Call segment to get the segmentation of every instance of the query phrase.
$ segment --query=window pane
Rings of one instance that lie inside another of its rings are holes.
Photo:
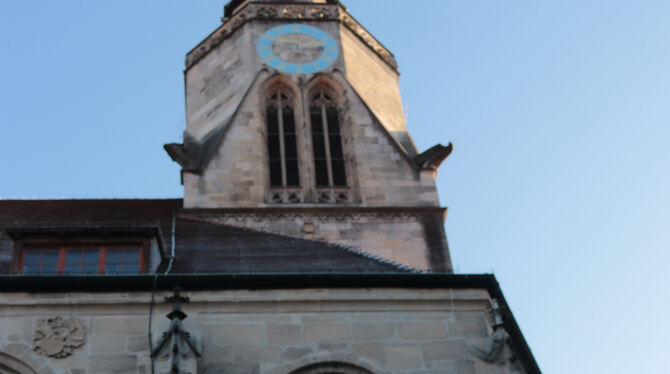
[[[339,159],[343,158],[343,155],[341,141],[339,134],[335,135],[331,134],[329,137],[330,148],[331,156],[332,159]]]
[[[346,186],[346,177],[344,165],[344,160],[333,160],[332,162],[333,182],[335,186]]]
[[[272,107],[268,107],[266,113],[266,118],[268,129],[268,134],[278,134],[279,132],[278,121],[278,113],[276,108]]]
[[[77,274],[81,273],[81,263],[66,263],[64,270],[64,273],[67,274]]]
[[[120,273],[121,271],[121,264],[113,264],[107,263],[105,266],[105,273],[108,274]]]
[[[112,250],[108,249],[107,251],[106,258],[106,262],[107,264],[114,263],[120,263],[122,262],[123,254],[123,250],[114,249]]]
[[[26,274],[39,274],[40,272],[40,268],[39,264],[25,264],[23,269],[23,273]]]
[[[84,274],[97,274],[98,272],[98,265],[96,262],[95,264],[91,263],[86,263],[88,264],[83,264],[81,268],[81,273]]]
[[[298,160],[287,160],[286,165],[287,181],[287,185],[290,186],[299,186]]]
[[[124,264],[122,273],[138,273],[139,271],[139,264]]]
[[[282,181],[281,164],[280,160],[270,160],[269,167],[270,165],[270,185],[273,186],[282,186]]]
[[[285,158],[288,159],[297,159],[297,150],[296,139],[295,134],[287,134],[285,137]]]
[[[26,265],[30,264],[31,265],[39,265],[41,262],[42,255],[42,251],[26,251],[25,258],[25,263]]]
[[[59,252],[55,250],[53,251],[44,251],[43,256],[42,262],[40,270],[40,274],[58,274],[58,264]]]
[[[283,119],[283,128],[285,133],[294,133],[295,131],[295,125],[293,109],[289,107],[285,107],[282,109]]]
[[[27,250],[25,253],[24,265],[22,270],[24,274],[56,274],[58,270],[59,249],[37,249],[35,250]]]
[[[315,166],[316,182],[317,186],[327,186],[329,185],[328,181],[328,177],[327,164],[325,160],[315,160]]]
[[[55,250],[51,251],[52,250],[47,250],[43,252],[42,264],[44,268],[45,264],[47,266],[56,265],[56,268],[57,267],[59,256],[59,251]]]
[[[269,135],[268,138],[268,146],[269,158],[272,160],[276,160],[280,159],[280,140],[279,135]]]
[[[339,134],[340,130],[339,127],[339,123],[337,109],[332,107],[328,108],[327,107],[326,113],[329,133],[334,134]]]
[[[310,110],[310,117],[312,128],[312,133],[315,134],[323,134],[323,126],[322,121],[321,108],[319,107],[311,107]]]
[[[97,264],[99,260],[99,251],[100,250],[97,249],[93,250],[85,250],[84,253],[83,262],[89,264],[93,264],[93,263]]]
[[[312,141],[313,139],[313,150],[314,158],[317,159],[325,159],[325,144],[324,139],[322,134],[313,134]]]
[[[139,251],[136,249],[125,249],[124,251],[124,255],[123,262],[127,264],[128,263],[139,263]]]

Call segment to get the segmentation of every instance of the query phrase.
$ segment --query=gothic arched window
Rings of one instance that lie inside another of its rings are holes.
[[[267,96],[266,103],[266,114],[268,149],[269,161],[270,183],[270,187],[294,187],[300,185],[300,180],[298,164],[298,154],[295,119],[293,104],[294,100],[292,91],[284,86],[278,85],[270,90]]]
[[[340,130],[340,123],[337,105],[332,95],[327,90],[321,89],[312,92],[310,99],[310,115],[315,173],[315,181],[317,187],[342,187],[347,186],[347,181],[345,169],[345,163]]]

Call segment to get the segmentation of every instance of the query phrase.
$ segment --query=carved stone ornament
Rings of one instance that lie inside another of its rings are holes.
[[[250,20],[259,19],[266,20],[270,19],[286,21],[323,20],[332,20],[340,22],[360,38],[366,45],[383,59],[392,69],[397,70],[398,66],[394,56],[338,4],[274,4],[249,2],[229,18],[221,19],[224,23],[206,39],[200,43],[197,47],[188,53],[186,59],[186,70],[194,65],[212,50],[220,44],[237,29]]]
[[[503,328],[498,328],[487,340],[486,347],[480,347],[470,344],[468,347],[471,353],[483,361],[491,363],[502,363],[501,354],[509,335]]]
[[[57,317],[39,319],[37,325],[33,341],[33,350],[41,355],[56,358],[64,358],[72,355],[73,350],[82,346],[85,342],[86,329],[76,318],[72,317],[66,319],[59,316]]]

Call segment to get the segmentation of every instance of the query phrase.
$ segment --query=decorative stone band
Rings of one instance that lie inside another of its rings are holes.
[[[283,220],[299,220],[310,221],[314,219],[351,222],[358,223],[381,220],[389,222],[405,222],[410,219],[429,217],[443,220],[447,209],[442,207],[365,207],[343,206],[331,206],[313,205],[315,206],[295,207],[235,208],[207,209],[182,209],[180,213],[204,218],[213,219],[219,222],[236,225],[251,222],[259,222]]]
[[[338,4],[274,4],[250,2],[228,19],[221,19],[224,23],[197,46],[186,55],[186,69],[188,70],[235,31],[249,21],[257,19],[272,19],[288,21],[314,20],[318,21],[325,20],[340,22],[356,35],[372,50],[394,70],[397,71],[398,65],[393,55],[363,27]]]
[[[269,190],[268,196],[268,203],[300,203],[304,202],[303,192],[301,188],[279,187],[274,187]]]

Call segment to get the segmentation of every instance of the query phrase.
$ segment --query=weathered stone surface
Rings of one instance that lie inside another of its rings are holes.
[[[345,324],[315,324],[311,325],[305,325],[303,332],[305,342],[313,342],[337,340],[343,340],[349,338],[349,327]]]
[[[450,341],[435,341],[427,342],[422,344],[423,356],[425,360],[441,360],[468,357],[468,351],[464,340],[454,340]]]
[[[352,325],[353,336],[354,340],[379,340],[391,338],[394,334],[395,328],[394,324],[388,323],[356,323]]]
[[[384,351],[385,343],[376,343],[366,342],[364,343],[357,343],[353,345],[353,350],[358,356],[366,358],[370,358],[384,364],[386,360]]]
[[[404,322],[398,324],[398,332],[401,337],[409,339],[443,338],[447,336],[446,328],[443,322],[439,321],[433,322]]]
[[[422,362],[421,357],[421,353],[419,349],[416,345],[387,345],[384,349],[386,364],[389,369],[413,369],[421,367]]]
[[[275,346],[265,346],[261,348],[254,346],[236,346],[234,349],[234,361],[244,363],[271,363],[280,362],[282,358],[282,351],[281,347]]]
[[[485,337],[489,335],[488,332],[486,315],[483,313],[478,313],[456,312],[452,321],[448,323],[449,334],[453,336],[476,337]]]
[[[268,339],[265,327],[260,325],[246,325],[248,324],[233,325],[227,324],[229,325],[210,325],[203,333],[203,337],[211,341],[222,341],[228,343],[236,344],[255,345],[266,344]]]
[[[484,345],[489,327],[487,317],[488,293],[474,290],[381,289],[302,289],[280,291],[264,290],[206,291],[190,292],[191,303],[184,307],[189,312],[188,329],[203,354],[199,361],[199,372],[218,372],[285,374],[272,371],[281,367],[291,367],[321,360],[343,360],[347,362],[365,362],[388,370],[388,374],[485,373],[489,370],[508,370],[511,364],[485,365],[476,360],[467,349],[467,344]],[[78,370],[93,374],[124,373],[150,374],[150,364],[148,353],[146,327],[138,316],[129,316],[130,321],[143,329],[138,333],[127,327],[123,327],[131,334],[109,333],[122,319],[122,312],[128,309],[129,294],[105,294],[106,308],[88,308],[89,302],[98,303],[99,294],[72,295],[62,302],[90,312],[81,319],[92,328],[86,344],[69,357],[49,360],[34,353],[25,339],[16,342],[0,341],[0,351],[17,357],[38,371],[49,366],[58,374],[66,374]],[[13,312],[16,317],[4,318],[8,323],[23,324],[27,318]],[[292,305],[284,310],[270,313],[265,305]],[[154,338],[160,334],[160,324],[156,322]],[[234,308],[229,308],[231,300],[235,300]],[[144,298],[136,298],[141,306]]]
[[[131,352],[148,351],[149,347],[148,337],[141,335],[126,337],[126,346],[127,350]]]
[[[90,347],[90,352],[94,354],[101,353],[119,353],[125,351],[125,336],[96,336],[89,339]]]
[[[45,365],[38,369],[38,374],[56,374],[56,373],[52,367],[48,365]]]
[[[2,347],[2,351],[10,355],[18,357],[23,353],[29,350],[29,346],[25,344],[19,343],[14,343],[10,344],[5,345],[7,346]]]
[[[135,335],[146,334],[148,326],[148,317],[133,317],[123,316],[121,317],[100,317],[95,319],[94,329],[94,333],[100,335]]]
[[[301,331],[299,325],[275,324],[270,324],[267,328],[268,340],[269,344],[278,345],[289,345],[298,344],[301,339]]]
[[[313,349],[310,347],[288,347],[286,348],[285,348],[283,353],[283,357],[288,360],[293,360],[301,358],[306,356],[312,353]]]
[[[92,373],[130,373],[135,372],[137,364],[137,357],[134,355],[125,355],[118,354],[114,355],[91,355],[89,358],[89,362],[88,371]]]
[[[214,364],[210,364],[212,363],[203,365],[202,374],[219,374],[224,373],[247,374],[258,374],[260,371],[260,365],[256,363],[234,363]]]

